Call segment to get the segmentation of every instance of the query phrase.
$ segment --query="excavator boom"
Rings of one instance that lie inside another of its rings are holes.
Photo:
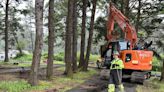
[[[110,3],[109,12],[109,16],[107,28],[107,37],[109,41],[113,41],[116,40],[112,35],[113,30],[114,28],[114,24],[115,22],[118,23],[119,26],[125,35],[124,39],[130,42],[130,49],[133,49],[136,43],[137,39],[137,35],[135,30],[131,24],[130,24],[128,19],[117,9],[116,9],[112,3]]]

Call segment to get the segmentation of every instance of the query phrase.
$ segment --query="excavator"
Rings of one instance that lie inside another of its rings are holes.
[[[144,43],[143,46],[138,46],[138,42],[137,34],[135,29],[130,23],[127,17],[126,17],[111,3],[110,3],[108,20],[107,27],[107,34],[106,39],[107,37],[107,43],[101,47],[100,52],[101,50],[101,59],[99,59],[97,60],[97,64],[99,68],[103,66],[107,67],[108,68],[110,67],[110,63],[113,59],[113,55],[112,55],[114,51],[118,51],[120,54],[119,58],[123,61],[124,65],[123,74],[123,78],[130,78],[131,81],[137,81],[135,80],[142,82],[146,79],[150,78],[151,74],[152,65],[152,61],[153,53],[149,48],[151,46],[152,42],[152,41],[149,43]],[[123,34],[123,40],[118,39],[118,33],[115,32],[114,27],[115,23],[117,23],[121,30]]]

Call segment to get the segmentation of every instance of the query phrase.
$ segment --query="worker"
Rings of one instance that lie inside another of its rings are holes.
[[[116,51],[114,51],[113,56],[114,59],[112,60],[110,68],[109,85],[108,83],[108,92],[117,92],[115,89],[117,88],[119,91],[118,92],[124,92],[124,88],[122,84],[122,70],[124,67],[123,61],[120,59],[119,58],[119,53]]]

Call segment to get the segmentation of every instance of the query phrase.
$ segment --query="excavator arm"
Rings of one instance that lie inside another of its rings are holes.
[[[118,23],[119,26],[125,35],[124,39],[130,42],[130,49],[134,48],[135,45],[137,40],[137,35],[135,30],[131,24],[130,24],[128,19],[117,9],[116,9],[112,3],[110,3],[109,12],[108,22],[107,27],[107,39],[110,41],[116,40],[112,34],[112,33],[114,29],[114,24],[115,22]]]

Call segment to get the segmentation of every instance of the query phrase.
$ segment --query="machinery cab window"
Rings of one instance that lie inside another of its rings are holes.
[[[127,62],[131,61],[132,57],[131,53],[127,53],[126,55],[125,62]]]

